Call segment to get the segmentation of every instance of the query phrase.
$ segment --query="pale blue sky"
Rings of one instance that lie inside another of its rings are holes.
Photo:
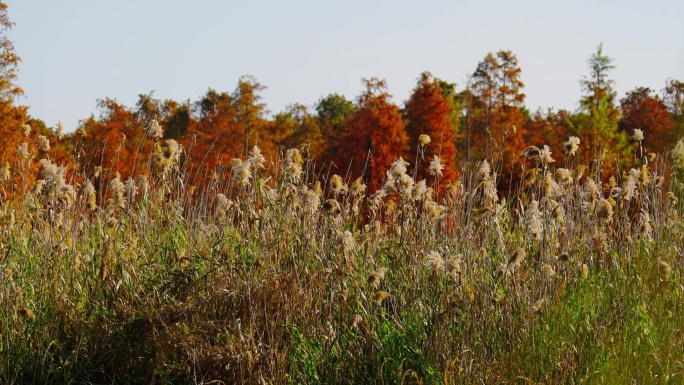
[[[291,1],[61,0],[6,0],[10,18],[17,24],[9,36],[22,60],[18,79],[27,96],[19,102],[31,106],[30,113],[53,127],[61,118],[67,131],[74,131],[79,121],[96,112],[96,99],[110,97],[132,107],[140,94],[155,90],[156,98],[197,101],[210,87],[222,91],[232,91],[241,75],[251,74],[268,87],[262,95],[272,114],[295,102],[313,106],[320,97],[336,91],[353,100],[362,90],[361,77],[385,77],[395,102],[401,105],[409,96],[420,73],[426,70],[463,88],[469,76],[487,53],[510,48],[520,60],[528,108],[576,109],[581,93],[579,81],[587,72],[587,59],[603,41],[605,53],[614,58],[617,68],[612,72],[619,98],[639,85],[661,91],[668,76],[684,81],[684,1],[516,1],[356,1]]]

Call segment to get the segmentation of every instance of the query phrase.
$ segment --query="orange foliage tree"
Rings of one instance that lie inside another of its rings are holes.
[[[451,118],[451,109],[439,85],[429,72],[425,72],[418,78],[418,83],[406,105],[405,111],[407,122],[406,128],[409,142],[409,159],[413,159],[416,150],[425,152],[426,158],[421,163],[416,165],[416,175],[418,179],[428,179],[431,184],[435,177],[430,177],[429,164],[436,154],[444,165],[442,180],[453,180],[457,177],[456,166],[456,151],[453,140],[453,128]],[[424,134],[431,138],[431,143],[421,147],[420,136]],[[420,158],[414,160],[414,164],[422,160]]]
[[[344,174],[349,166],[349,174],[353,179],[362,175],[368,186],[368,191],[375,191],[380,188],[385,178],[385,174],[394,160],[406,153],[408,138],[404,129],[405,125],[398,107],[390,101],[390,96],[387,91],[386,81],[375,78],[363,80],[366,90],[358,98],[357,103],[358,109],[347,121],[344,127],[339,152],[338,170]]]
[[[21,59],[15,52],[12,41],[7,37],[7,33],[15,24],[9,20],[7,9],[7,5],[0,1],[0,153],[0,168],[4,162],[11,163],[14,159],[17,148],[21,142],[29,140],[22,137],[20,126],[28,121],[27,112],[27,108],[14,105],[15,98],[25,95],[20,87],[16,85],[16,70]]]
[[[519,175],[514,174],[515,167],[521,165],[520,152],[525,148],[524,135],[524,129],[525,117],[522,111],[525,95],[522,91],[524,84],[520,79],[521,70],[516,57],[512,52],[502,50],[494,54],[490,53],[479,64],[473,75],[470,89],[472,100],[468,107],[469,132],[470,154],[476,160],[488,158],[496,161],[498,171],[501,175],[499,188],[510,189],[512,181],[517,179]]]
[[[101,177],[106,181],[118,172],[125,178],[144,172],[151,147],[151,142],[146,138],[144,130],[137,118],[135,112],[112,99],[107,98],[98,101],[98,107],[101,111],[99,118],[91,117],[83,121],[74,136],[75,148],[75,155],[82,166],[88,177],[95,177],[95,167],[103,167]]]

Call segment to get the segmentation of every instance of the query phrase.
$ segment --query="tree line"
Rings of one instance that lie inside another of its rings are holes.
[[[600,159],[603,173],[610,174],[630,163],[640,154],[665,152],[683,133],[684,82],[668,78],[661,92],[640,86],[618,100],[610,74],[614,63],[600,44],[588,61],[588,74],[581,78],[582,93],[577,111],[547,109],[531,112],[526,107],[522,72],[515,54],[507,49],[489,53],[479,62],[468,82],[461,89],[455,84],[426,72],[420,74],[409,100],[397,105],[389,95],[386,82],[377,78],[362,79],[364,90],[353,101],[335,92],[323,97],[311,108],[302,104],[291,104],[283,111],[269,117],[261,96],[265,87],[253,76],[242,76],[233,91],[209,90],[196,101],[160,100],[152,92],[139,95],[135,106],[126,106],[109,97],[97,101],[98,113],[82,120],[74,133],[64,134],[61,124],[51,128],[14,100],[24,92],[16,83],[16,70],[20,61],[6,33],[13,25],[7,15],[6,5],[0,2],[0,23],[3,32],[0,42],[0,161],[10,166],[18,160],[18,149],[43,137],[49,142],[50,156],[58,162],[76,164],[90,175],[101,172],[119,173],[125,178],[144,171],[149,160],[140,154],[149,154],[171,139],[183,148],[182,161],[186,171],[194,173],[198,184],[206,183],[219,169],[230,169],[230,159],[245,157],[251,147],[257,145],[268,160],[277,161],[285,149],[299,147],[319,172],[339,174],[351,179],[362,177],[372,192],[380,187],[391,164],[400,157],[407,160],[415,177],[439,183],[456,180],[461,169],[487,159],[500,176],[499,191],[510,190],[524,179],[523,168],[526,158],[520,155],[526,147],[547,145],[558,161],[592,165]],[[564,151],[564,145],[571,136],[578,138],[583,149],[575,159]],[[430,175],[429,164],[436,158],[444,166],[440,174]],[[645,134],[643,141],[632,140],[636,129]],[[157,135],[149,135],[151,125],[157,127]]]

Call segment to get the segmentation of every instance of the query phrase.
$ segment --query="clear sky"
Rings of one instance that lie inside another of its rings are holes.
[[[30,106],[30,114],[53,127],[61,118],[67,131],[74,131],[79,121],[96,112],[96,99],[108,97],[133,107],[138,94],[154,91],[156,98],[197,101],[210,87],[220,91],[232,91],[241,75],[251,74],[267,87],[262,96],[272,114],[282,111],[291,102],[313,106],[319,98],[335,91],[353,100],[362,90],[361,77],[385,78],[396,103],[401,104],[408,98],[420,73],[426,70],[443,79],[453,82],[462,90],[468,77],[487,53],[509,48],[519,57],[528,108],[576,109],[581,95],[579,80],[588,73],[587,60],[600,42],[617,67],[612,73],[619,99],[639,85],[661,91],[668,77],[684,80],[684,0],[549,1],[457,1],[349,0],[345,1],[303,0],[274,1],[186,0],[6,0],[10,19],[17,24],[9,35],[22,59],[18,80],[27,97],[19,102]]]

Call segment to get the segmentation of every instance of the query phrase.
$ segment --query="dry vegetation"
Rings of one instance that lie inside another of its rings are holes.
[[[682,163],[684,150],[658,156],[638,153],[635,167],[611,178],[601,174],[600,160],[588,167],[578,164],[576,137],[554,156],[547,146],[525,148],[524,184],[503,200],[496,189],[501,160],[488,159],[461,170],[460,181],[432,187],[412,177],[412,166],[399,159],[391,167],[380,191],[367,191],[364,183],[317,170],[302,151],[293,148],[274,161],[264,159],[256,146],[244,160],[234,159],[230,170],[218,169],[207,187],[195,190],[185,170],[182,150],[174,140],[159,140],[152,125],[147,132],[155,143],[146,168],[134,179],[123,180],[119,175],[81,175],[79,167],[54,164],[44,143],[29,143],[19,148],[20,161],[2,166],[0,193],[0,374],[1,383],[428,383],[684,383],[684,322],[682,317],[684,232],[682,226],[681,187],[667,162]],[[418,154],[425,156],[434,150],[426,136],[421,138]],[[429,171],[438,176],[442,168],[437,157]]]

